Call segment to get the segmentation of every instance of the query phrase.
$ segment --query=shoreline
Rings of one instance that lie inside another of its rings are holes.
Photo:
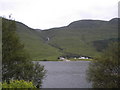
[[[53,61],[58,62],[56,61],[65,62],[78,61],[93,61],[93,59],[86,59],[76,60],[72,60],[66,59],[64,60],[32,60],[35,61],[45,61],[43,62],[49,61]]]

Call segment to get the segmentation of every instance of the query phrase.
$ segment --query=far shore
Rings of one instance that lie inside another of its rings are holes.
[[[62,61],[60,62],[65,61],[67,62],[72,61],[92,61],[94,59],[66,59],[62,60],[32,60],[35,61]]]

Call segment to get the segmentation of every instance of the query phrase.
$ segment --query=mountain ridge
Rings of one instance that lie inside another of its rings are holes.
[[[114,20],[117,18],[107,21],[95,20],[96,21],[92,20],[90,21],[94,21],[94,23],[98,22],[99,28],[98,26],[92,27],[87,23],[88,25],[88,27],[84,26],[85,27],[80,27],[79,28],[80,24],[76,25],[79,27],[75,28],[77,27],[69,27],[69,25],[64,27],[56,28],[45,30],[44,29],[41,35],[44,40],[47,37],[51,38],[50,42],[49,40],[49,44],[51,44],[51,45],[59,48],[63,50],[62,51],[66,54],[67,53],[72,53],[73,51],[73,54],[81,54],[91,56],[95,56],[91,54],[89,54],[94,52],[95,53],[97,49],[97,47],[95,51],[94,48],[95,50],[93,43],[94,45],[94,41],[98,41],[102,42],[99,40],[108,40],[109,42],[113,40],[112,38],[118,38],[118,34],[117,36],[118,31],[118,27],[116,23],[118,21]],[[110,21],[111,21],[111,20],[115,22],[115,23],[111,25]],[[72,50],[69,49],[72,48],[73,45],[74,49]],[[108,45],[103,45],[103,47],[106,46]],[[79,51],[81,51],[80,50],[85,52],[79,52]],[[78,45],[77,45],[74,43],[78,43]],[[88,49],[88,53],[86,53],[86,52]],[[73,21],[72,24],[74,23]],[[74,48],[77,47],[76,49]],[[81,20],[80,21],[81,23]],[[70,48],[67,48],[68,47]],[[79,48],[80,47],[82,48]]]
[[[80,55],[94,57],[98,56],[107,46],[109,42],[114,41],[118,38],[118,27],[117,23],[120,19],[114,18],[108,21],[96,20],[78,20],[76,25],[76,21],[71,23],[67,26],[54,28],[43,30],[37,29],[33,29],[20,22],[18,22],[16,21],[17,28],[17,32],[20,38],[21,42],[25,45],[25,49],[29,52],[32,59],[33,60],[57,60],[58,57],[66,55]]]
[[[90,20],[91,21],[95,22],[96,21],[105,23],[103,22],[112,22],[117,23],[118,21],[118,19],[120,19],[120,18],[112,18],[113,19],[107,20],[99,20],[95,19],[97,20],[91,19],[85,19],[74,21],[65,26],[57,27],[55,27],[47,29],[42,29],[44,30],[48,30],[55,29],[64,28],[68,27],[77,22],[79,23],[80,21],[81,23],[84,22],[88,21],[88,24]]]

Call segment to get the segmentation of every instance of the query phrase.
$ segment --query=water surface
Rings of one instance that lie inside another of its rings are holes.
[[[59,62],[55,61],[57,62],[53,61],[41,61],[38,63],[42,63],[40,64],[45,65],[45,69],[47,70],[47,76],[44,80],[43,78],[43,83],[42,88],[91,88],[91,84],[87,82],[86,77],[86,71],[88,67],[89,61],[68,61],[70,62],[62,61],[64,62],[60,61],[61,62],[57,61]]]

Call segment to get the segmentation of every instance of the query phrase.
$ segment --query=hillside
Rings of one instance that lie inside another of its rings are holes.
[[[118,37],[118,24],[117,26],[118,20],[119,19],[115,18],[109,21],[95,20],[81,20],[70,23],[68,26],[58,28],[54,28],[46,30],[42,30],[34,29],[30,28],[22,23],[18,22],[17,23],[17,32],[22,42],[25,46],[25,49],[29,52],[32,59],[33,60],[57,60],[58,57],[62,55],[82,55],[86,56],[95,57],[101,53],[107,46],[110,41],[116,41]]]
[[[48,43],[52,46],[58,48],[62,53],[67,54],[76,54],[88,56],[95,57],[97,55],[99,55],[100,51],[101,51],[107,47],[107,44],[114,39],[116,39],[117,41],[118,35],[118,27],[117,22],[118,22],[116,18],[109,21],[93,20],[82,20],[73,22],[67,26],[66,27],[56,28],[51,29],[47,30],[41,32],[41,35],[44,40],[49,37],[49,39]],[[106,41],[107,39],[107,43],[100,41]],[[101,50],[98,49],[100,48]],[[102,43],[99,43],[100,42]]]
[[[38,32],[38,31],[32,29],[21,23],[17,22],[17,31],[19,35],[21,40],[24,44],[26,49],[30,54],[31,58],[34,60],[47,60],[45,59],[53,60],[51,59],[56,58],[61,54],[58,49],[55,48],[50,46],[43,41],[45,40],[42,40]]]

